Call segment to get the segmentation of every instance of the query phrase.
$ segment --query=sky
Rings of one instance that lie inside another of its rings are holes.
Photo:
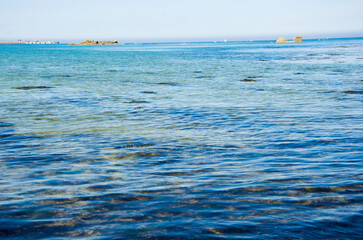
[[[270,40],[282,37],[289,39],[301,34],[304,38],[345,37],[363,37],[363,0],[217,0],[58,0],[0,0],[0,40],[53,40],[67,42],[75,42],[87,39],[102,40],[117,40],[121,42],[187,41],[244,40]]]

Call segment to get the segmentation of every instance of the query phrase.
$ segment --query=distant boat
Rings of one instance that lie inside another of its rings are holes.
[[[228,42],[229,41],[225,38],[223,41],[219,41],[217,42],[224,43]],[[216,42],[216,41],[215,40],[215,42]]]

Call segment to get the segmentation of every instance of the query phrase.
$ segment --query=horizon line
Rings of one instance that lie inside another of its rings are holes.
[[[179,39],[181,40],[174,39],[176,40],[170,39],[164,39],[153,40],[149,39],[145,41],[141,41],[141,39],[140,39],[133,41],[122,41],[116,40],[120,43],[128,44],[143,43],[193,43],[214,42],[245,42],[272,41],[276,41],[276,39],[259,39],[241,40],[237,40],[233,37],[232,40],[228,40],[226,37],[224,40],[220,40],[200,39],[201,40],[193,39],[185,40]],[[37,41],[42,42],[47,41],[58,42],[61,44],[66,44],[75,43],[82,40],[55,40],[51,39],[43,40],[44,39],[38,40],[24,40],[17,39],[19,40],[0,40],[0,43],[5,42],[26,42],[30,41],[31,42]],[[303,40],[317,40],[346,39],[363,38],[363,34],[360,36],[352,36],[330,37],[321,37],[307,38],[303,38]],[[95,41],[109,41],[107,40],[98,40],[98,39]],[[91,41],[93,39],[87,38]]]

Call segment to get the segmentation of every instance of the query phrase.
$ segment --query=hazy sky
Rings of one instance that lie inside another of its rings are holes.
[[[279,37],[292,38],[300,34],[307,38],[313,38],[349,36],[363,36],[363,0],[219,0],[58,0],[0,0],[0,40],[50,40],[73,41],[88,39],[129,41],[163,41],[178,40],[182,41],[201,40],[222,40],[226,38],[230,40],[275,39]]]

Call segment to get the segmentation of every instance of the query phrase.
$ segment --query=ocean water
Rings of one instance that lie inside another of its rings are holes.
[[[363,38],[351,39],[308,40],[300,44],[274,44],[267,41],[254,42],[200,43],[173,43],[113,46],[20,45],[0,45],[0,239],[304,239],[363,239]]]

